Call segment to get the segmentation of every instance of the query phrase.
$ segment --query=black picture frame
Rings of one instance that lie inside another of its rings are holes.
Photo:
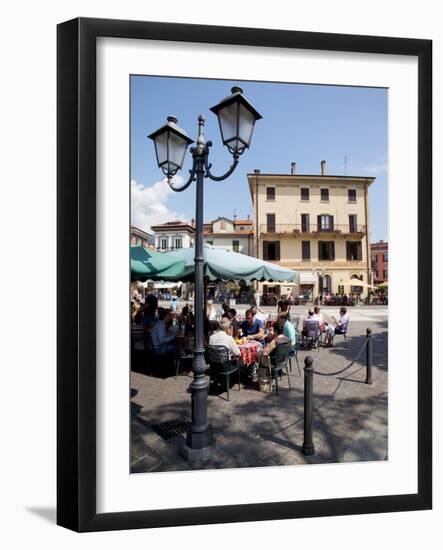
[[[431,321],[432,309],[432,44],[430,40],[230,27],[152,22],[78,18],[58,25],[57,132],[58,230],[57,265],[58,272],[57,433],[57,524],[78,532],[313,517],[431,509],[432,505],[432,345]],[[97,514],[96,509],[96,278],[96,95],[96,41],[98,37],[128,38],[238,45],[416,56],[418,60],[418,355],[418,450],[417,493],[385,496],[219,506]]]

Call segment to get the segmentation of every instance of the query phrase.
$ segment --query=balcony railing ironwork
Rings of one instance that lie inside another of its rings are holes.
[[[305,235],[322,235],[326,234],[331,236],[340,234],[345,235],[364,235],[366,232],[366,226],[364,225],[334,224],[334,226],[326,227],[321,227],[316,224],[305,225],[299,224],[278,224],[272,225],[264,224],[260,224],[260,230],[261,234],[270,234],[302,236]]]

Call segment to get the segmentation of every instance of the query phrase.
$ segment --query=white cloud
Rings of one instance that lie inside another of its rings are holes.
[[[362,173],[377,174],[383,173],[387,171],[387,167],[386,163],[379,163],[375,162],[366,166],[362,169]]]
[[[171,190],[165,178],[164,180],[155,182],[152,186],[146,187],[138,183],[134,180],[131,181],[131,224],[145,231],[150,232],[151,226],[169,221],[180,220],[186,221],[184,214],[172,211],[167,206],[168,197],[175,192]],[[182,183],[182,177],[176,176],[175,179],[177,184]]]

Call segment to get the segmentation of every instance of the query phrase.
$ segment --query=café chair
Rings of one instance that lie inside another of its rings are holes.
[[[347,341],[346,336],[348,328],[349,322],[345,325],[343,332],[335,333],[332,340],[334,343],[335,338],[338,336],[343,336],[344,338],[344,344],[347,349],[348,345],[347,347]]]
[[[230,388],[230,375],[238,371],[238,391],[240,391],[240,364],[235,360],[231,360],[229,356],[229,350],[224,346],[214,345],[212,346],[208,346],[207,351],[207,357],[209,364],[209,372],[210,384],[216,377],[224,377],[225,381],[228,401],[230,400],[229,388]]]
[[[292,390],[291,386],[288,368],[289,358],[291,351],[293,347],[290,342],[282,344],[277,344],[276,348],[271,353],[269,357],[270,361],[270,377],[274,379],[275,383],[276,395],[279,393],[278,378],[282,379],[282,374],[283,370],[285,370],[288,382],[289,390]]]
[[[193,360],[194,355],[192,351],[187,351],[185,352],[179,353],[176,358],[176,368],[175,379],[177,379],[181,367],[184,362],[191,361]]]
[[[300,314],[290,314],[290,321],[293,325],[297,332],[298,332],[298,328],[300,319]]]
[[[292,371],[292,359],[295,359],[298,369],[299,376],[301,376],[301,372],[299,363],[298,358],[298,352],[300,348],[300,338],[297,331],[296,332],[295,339],[295,343],[291,348],[288,359],[289,361],[289,369],[291,373]]]
[[[321,336],[320,323],[317,321],[311,320],[307,320],[305,324],[304,330],[306,334],[305,335],[306,349],[311,349],[315,346],[318,352],[320,351],[320,340]]]

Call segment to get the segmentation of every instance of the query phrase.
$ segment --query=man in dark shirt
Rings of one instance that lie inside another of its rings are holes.
[[[241,323],[240,328],[244,336],[246,336],[248,340],[262,340],[265,334],[262,321],[256,318],[254,320],[254,315],[252,311],[248,309],[245,314],[245,320]]]

